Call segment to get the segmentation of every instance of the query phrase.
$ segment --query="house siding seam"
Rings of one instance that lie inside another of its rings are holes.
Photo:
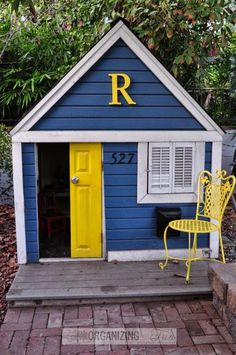
[[[104,160],[105,201],[106,229],[106,239],[107,251],[124,250],[164,249],[163,236],[156,236],[156,207],[177,207],[181,208],[182,218],[194,218],[195,215],[196,203],[166,204],[144,204],[146,205],[137,204],[137,144],[133,143],[117,143],[113,144],[107,143],[103,144]],[[168,247],[172,249],[187,248],[188,239],[186,234],[182,234],[179,238],[171,237],[168,241]],[[125,154],[135,154],[134,158],[131,164],[114,164],[114,160],[111,155],[115,152],[119,155],[121,152]],[[208,235],[199,235],[198,240],[198,247],[203,248],[208,247],[209,243]],[[206,143],[206,153],[205,168],[209,169],[210,163],[211,143]]]
[[[25,143],[27,144],[22,144],[23,175],[23,182],[25,205],[25,220],[26,238],[27,258],[27,262],[38,262],[39,258],[38,231],[37,218],[37,204],[36,195],[37,197],[35,166],[36,163],[35,158],[35,153],[34,144]]]
[[[204,130],[201,125],[189,112],[143,63],[120,39],[54,106],[33,126],[32,130],[134,130],[175,130]],[[128,74],[131,79],[131,85],[128,89],[128,93],[137,104],[129,106],[120,94],[121,106],[108,106],[111,99],[111,80],[108,75],[110,73],[120,73],[120,72]]]

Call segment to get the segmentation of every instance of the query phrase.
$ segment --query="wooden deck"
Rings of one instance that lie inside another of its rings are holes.
[[[22,265],[19,269],[12,285],[7,295],[7,300],[10,306],[45,305],[66,305],[88,303],[123,302],[130,300],[145,300],[168,299],[207,295],[211,296],[212,291],[208,281],[208,263],[204,262],[197,262],[192,265],[190,284],[185,284],[185,278],[180,276],[185,276],[185,267],[183,263],[175,264],[170,262],[167,268],[163,271],[159,269],[157,262],[120,262],[116,264],[110,263],[103,261],[96,261],[82,262],[62,262],[42,264],[34,264]]]

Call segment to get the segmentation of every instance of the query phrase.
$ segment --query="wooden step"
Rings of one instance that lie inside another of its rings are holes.
[[[168,266],[165,270],[160,270],[158,266],[158,262],[153,261],[147,262],[122,262],[115,264],[102,261],[95,261],[87,262],[79,261],[77,262],[69,262],[21,265],[19,269],[12,285],[7,295],[7,300],[10,306],[63,305],[136,301],[148,300],[148,301],[211,296],[212,292],[208,279],[208,263],[204,261],[193,263],[191,271],[190,285],[185,283],[185,267],[184,263],[175,264],[170,262]]]

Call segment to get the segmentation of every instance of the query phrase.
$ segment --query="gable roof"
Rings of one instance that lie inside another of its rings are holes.
[[[151,53],[131,31],[122,20],[119,20],[113,28],[87,53],[57,84],[15,127],[11,130],[11,136],[22,131],[29,131],[53,106],[105,53],[112,47],[117,40],[122,39],[125,43],[142,61],[152,72],[180,102],[207,131],[216,131],[223,137],[224,132],[178,82]]]

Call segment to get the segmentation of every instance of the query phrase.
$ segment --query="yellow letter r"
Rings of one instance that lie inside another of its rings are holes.
[[[126,74],[122,73],[118,73],[116,74],[108,74],[112,79],[112,101],[108,104],[111,105],[121,105],[121,103],[122,102],[118,101],[118,92],[120,92],[123,96],[126,101],[129,105],[134,105],[137,103],[135,102],[134,102],[126,90],[130,85],[131,81],[129,76]],[[123,86],[118,87],[118,81],[119,77],[123,78],[124,82]]]

